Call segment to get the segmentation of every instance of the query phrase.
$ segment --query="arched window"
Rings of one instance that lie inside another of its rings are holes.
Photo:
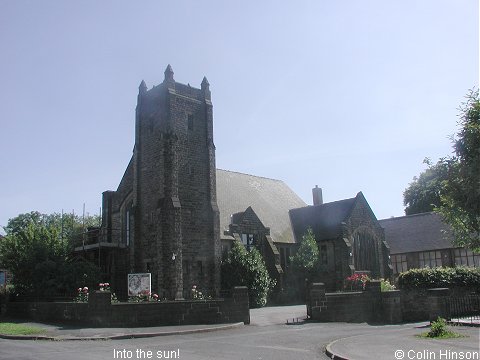
[[[131,232],[130,225],[131,225],[130,220],[130,208],[127,208],[125,216],[125,242],[128,247],[130,244],[130,235],[131,237],[130,230]]]
[[[132,204],[131,202],[126,206],[125,207],[123,213],[123,222],[122,220],[123,226],[122,232],[123,234],[123,242],[126,246],[130,246],[132,242],[133,238],[132,220],[133,218]]]
[[[254,236],[255,235],[251,234],[242,233],[241,236],[242,244],[247,248],[245,249],[249,250],[255,245],[254,242]]]
[[[359,231],[354,234],[353,239],[353,258],[355,270],[360,271],[370,271],[375,274],[378,272],[378,253],[374,236],[370,232],[366,231]]]

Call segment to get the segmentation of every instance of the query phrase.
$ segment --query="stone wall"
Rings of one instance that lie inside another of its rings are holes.
[[[420,289],[416,290],[401,290],[401,310],[404,321],[415,321],[428,320],[429,316],[429,300],[427,294],[427,290]]]
[[[445,289],[432,289],[404,290],[400,291],[401,297],[401,306],[403,321],[421,321],[428,320],[432,316],[432,312],[435,312],[433,308],[438,300],[431,297],[439,298],[447,296],[454,297],[462,297],[470,295],[471,291],[470,289],[460,288],[452,288],[445,292]]]
[[[7,315],[13,317],[31,319],[36,321],[55,322],[105,327],[134,327],[195,324],[213,324],[242,322],[246,324],[250,323],[248,292],[247,287],[234,287],[231,292],[231,296],[221,299],[203,300],[154,302],[136,303],[121,303],[111,304],[109,292],[102,292],[98,291],[90,294],[88,303],[60,302],[56,303],[52,302],[13,302],[7,304]]]
[[[312,284],[307,302],[307,313],[310,318],[314,320],[328,322],[369,322],[373,321],[377,322],[384,318],[383,314],[382,297],[380,290],[380,282],[372,282],[372,285],[363,292],[351,292],[329,293],[325,293],[325,285],[321,283]]]
[[[7,295],[5,294],[1,294],[0,292],[0,317],[3,316],[6,312]]]
[[[469,295],[470,291],[465,289],[455,289],[401,290],[380,292],[380,281],[372,281],[367,284],[365,291],[355,292],[326,293],[324,283],[318,283],[312,284],[308,292],[307,305],[307,314],[313,320],[329,322],[369,322],[392,323],[424,321],[435,320],[438,316],[447,317],[446,303],[450,297],[462,297]]]
[[[58,322],[72,324],[87,324],[88,310],[88,303],[58,302],[8,302],[7,307],[6,315],[13,318],[30,319],[35,321]]]

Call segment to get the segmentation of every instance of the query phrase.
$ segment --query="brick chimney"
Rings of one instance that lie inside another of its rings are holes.
[[[313,204],[314,206],[318,205],[322,205],[323,203],[322,189],[317,187],[319,186],[317,184],[312,190],[313,200]]]

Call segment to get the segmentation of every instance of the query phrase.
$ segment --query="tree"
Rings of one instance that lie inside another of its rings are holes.
[[[235,241],[232,248],[228,254],[226,259],[222,262],[221,270],[222,284],[222,288],[229,289],[235,286],[248,286],[250,307],[261,307],[266,305],[268,295],[275,285],[275,281],[270,278],[264,262],[258,250],[253,248],[248,252],[240,242]]]
[[[290,257],[290,266],[287,279],[287,284],[290,292],[294,290],[294,298],[301,299],[305,299],[306,289],[306,282],[311,283],[318,280],[319,268],[320,263],[319,260],[319,250],[312,229],[308,228],[306,232],[302,237],[302,241],[295,255]]]
[[[295,255],[290,257],[291,267],[293,271],[300,272],[308,278],[313,277],[310,275],[314,275],[318,267],[319,257],[319,253],[318,246],[316,242],[315,237],[311,228],[308,228],[306,233],[302,236],[302,241],[298,250]]]
[[[459,122],[460,130],[453,139],[454,156],[438,161],[448,169],[448,177],[444,184],[440,205],[435,209],[452,228],[455,241],[457,245],[467,247],[473,250],[480,250],[480,103],[478,90],[471,90],[467,96],[467,100],[460,106],[460,118]]]
[[[423,162],[428,165],[428,168],[419,175],[419,177],[414,177],[412,181],[403,193],[405,210],[405,215],[410,215],[433,211],[436,207],[440,206],[440,198],[443,188],[443,182],[447,179],[448,171],[447,167],[443,163],[439,163],[432,165],[430,159],[426,158]]]
[[[404,205],[408,206],[405,210],[407,215],[432,210],[440,214],[442,218],[452,229],[455,244],[469,248],[480,252],[480,103],[478,90],[472,90],[467,94],[465,102],[461,104],[458,124],[460,129],[456,135],[452,137],[454,155],[439,159],[436,164],[432,164],[427,160],[428,168],[414,180],[404,192]]]
[[[20,214],[14,218],[8,220],[8,224],[3,228],[7,235],[23,233],[28,226],[40,227],[44,227],[57,232],[59,237],[67,241],[73,247],[73,241],[84,233],[84,229],[100,225],[100,216],[98,215],[81,217],[73,214],[61,214],[57,213],[47,214],[43,214],[37,211],[33,211],[29,213]]]
[[[15,287],[15,292],[22,295],[34,296],[38,298],[47,298],[62,295],[71,295],[76,288],[85,285],[94,285],[98,279],[99,270],[95,265],[72,257],[72,247],[71,243],[75,232],[81,229],[78,219],[71,215],[66,215],[62,221],[62,215],[56,214],[47,215],[36,212],[26,213],[9,220],[4,228],[6,235],[0,243],[0,263],[12,273],[12,282]]]

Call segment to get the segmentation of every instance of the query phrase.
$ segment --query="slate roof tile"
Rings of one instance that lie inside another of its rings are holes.
[[[317,241],[319,241],[336,238],[341,235],[341,223],[346,220],[350,213],[355,202],[356,198],[351,198],[314,206],[310,206],[297,209],[290,210],[290,216],[297,241],[300,241],[303,235],[310,226],[315,235]]]
[[[444,224],[438,214],[431,212],[379,220],[380,224],[385,230],[385,238],[390,247],[390,253],[395,254],[435,250],[450,248],[454,247],[452,243],[452,236],[448,225]]]
[[[291,243],[295,242],[289,215],[289,210],[295,208],[303,207],[307,204],[297,196],[283,181],[240,173],[226,170],[217,169],[216,175],[217,187],[217,201],[220,212],[220,238],[226,238],[223,231],[228,230],[230,222],[231,215],[245,211],[250,205],[254,211],[262,222],[264,226],[269,227],[272,239],[276,242]]]

